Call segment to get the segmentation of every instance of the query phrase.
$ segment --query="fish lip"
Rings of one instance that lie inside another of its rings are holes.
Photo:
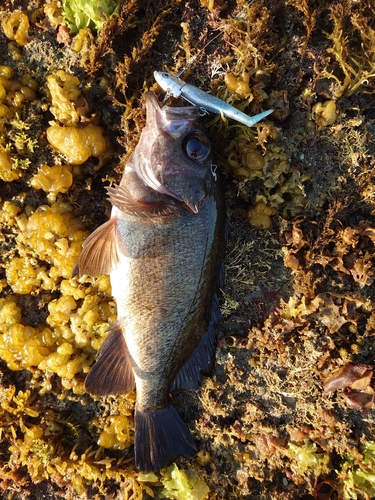
[[[146,125],[156,129],[162,130],[174,137],[176,139],[180,137],[199,119],[200,111],[196,106],[186,106],[174,107],[163,105],[158,99],[156,95],[152,92],[146,92]]]

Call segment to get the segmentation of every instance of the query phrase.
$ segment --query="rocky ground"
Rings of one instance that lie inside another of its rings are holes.
[[[270,499],[368,499],[375,496],[374,385],[373,377],[375,317],[373,275],[375,236],[374,152],[375,148],[375,25],[371,0],[332,2],[301,0],[279,1],[125,1],[107,21],[95,16],[86,30],[79,30],[78,2],[66,2],[65,15],[60,1],[5,0],[0,8],[0,194],[1,199],[0,282],[0,354],[1,360],[0,481],[2,499],[104,498],[133,499],[149,498]],[[119,180],[125,161],[136,145],[145,119],[144,92],[153,89],[162,99],[164,95],[153,79],[153,71],[165,69],[175,74],[190,63],[182,78],[251,114],[272,108],[276,111],[253,129],[211,115],[202,118],[221,174],[232,229],[226,256],[226,281],[221,300],[223,319],[220,325],[215,369],[198,390],[173,393],[173,402],[194,435],[199,451],[196,459],[176,458],[177,468],[189,471],[190,483],[172,492],[167,468],[152,476],[138,475],[134,468],[132,448],[134,394],[119,398],[93,399],[83,391],[83,382],[107,328],[117,314],[106,277],[97,280],[69,278],[84,238],[108,218],[109,207],[104,187]],[[66,137],[68,127],[85,132],[92,147],[83,161],[71,152],[86,139]]]

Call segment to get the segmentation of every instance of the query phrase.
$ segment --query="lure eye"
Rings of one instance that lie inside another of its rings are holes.
[[[211,148],[210,143],[206,137],[198,134],[194,133],[185,138],[183,143],[183,147],[185,152],[190,159],[197,161],[202,161],[206,159],[210,153]]]

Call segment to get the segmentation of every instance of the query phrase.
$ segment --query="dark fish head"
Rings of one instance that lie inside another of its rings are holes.
[[[199,108],[194,106],[182,107],[173,107],[163,106],[158,100],[155,94],[149,92],[146,96],[146,126],[143,130],[141,138],[134,154],[134,166],[138,176],[142,179],[145,184],[160,194],[173,199],[178,204],[190,212],[197,213],[200,205],[205,197],[210,194],[213,188],[214,178],[210,156],[211,147],[208,139],[199,124]]]

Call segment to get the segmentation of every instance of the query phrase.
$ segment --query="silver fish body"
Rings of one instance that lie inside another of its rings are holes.
[[[179,387],[197,388],[202,373],[211,370],[215,347],[215,335],[214,326],[220,316],[216,293],[219,287],[225,240],[225,208],[222,194],[211,167],[209,142],[198,124],[199,109],[195,107],[174,108],[161,105],[154,94],[148,93],[146,97],[147,121],[139,142],[126,167],[120,185],[108,189],[113,207],[110,220],[101,226],[86,240],[79,261],[79,273],[93,275],[110,273],[112,292],[118,306],[118,320],[110,327],[99,353],[97,361],[86,378],[85,387],[91,394],[104,395],[124,393],[136,388],[137,394],[135,416],[135,456],[137,469],[145,471],[156,470],[162,466],[164,457],[174,455],[193,456],[197,450],[189,431],[174,408],[169,405],[169,391]]]
[[[221,99],[211,95],[193,85],[187,83],[180,78],[167,72],[161,72],[155,71],[154,74],[155,79],[167,94],[176,97],[182,97],[190,103],[206,111],[225,115],[225,116],[250,127],[254,125],[272,113],[274,110],[268,110],[251,117],[240,111]]]

